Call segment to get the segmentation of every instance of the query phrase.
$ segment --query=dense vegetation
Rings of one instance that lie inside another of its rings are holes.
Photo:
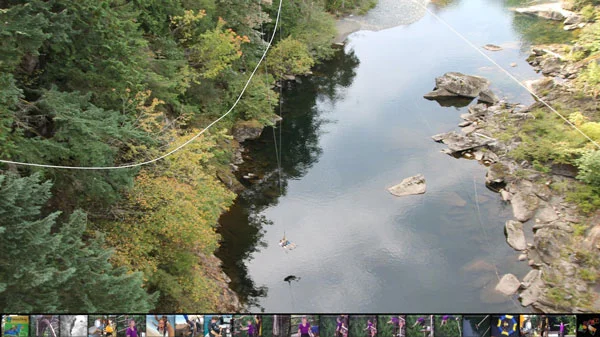
[[[522,142],[511,154],[516,160],[526,160],[532,163],[534,168],[543,172],[550,172],[554,165],[570,166],[577,168],[579,184],[566,184],[561,181],[555,182],[551,187],[566,194],[569,201],[575,202],[583,213],[592,213],[600,208],[600,150],[593,143],[555,114],[546,109],[538,109],[531,114],[536,117],[527,121],[518,129],[510,128],[505,136],[512,137],[516,132]],[[600,13],[600,7],[595,0],[574,0],[572,6],[589,19],[588,25],[584,27],[571,46],[565,48],[565,54],[570,58],[569,62],[575,62],[582,67],[577,77],[573,82],[573,94],[563,99],[559,99],[550,103],[554,108],[596,143],[600,143],[600,112],[598,108],[597,99],[600,92],[600,67],[597,62],[600,58],[600,21],[595,21]],[[544,97],[549,92],[542,92]]]
[[[278,99],[274,84],[287,74],[306,74],[314,64],[333,55],[330,42],[335,33],[334,14],[338,11],[363,10],[372,6],[372,1],[293,1],[283,1],[282,26],[276,33],[276,43],[239,105],[226,119],[179,152],[159,162],[139,168],[114,170],[62,170],[0,164],[0,276],[0,301],[3,311],[148,311],[209,311],[215,308],[221,292],[217,284],[198,263],[218,247],[219,237],[215,229],[219,215],[229,207],[236,196],[216,177],[228,174],[236,144],[229,132],[240,121],[270,125]],[[149,160],[177,147],[231,107],[272,36],[279,1],[188,0],[1,0],[0,11],[0,158],[17,161],[72,166],[110,166]]]

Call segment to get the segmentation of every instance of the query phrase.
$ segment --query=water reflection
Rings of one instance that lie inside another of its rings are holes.
[[[284,90],[282,112],[284,119],[279,129],[266,128],[258,140],[244,143],[248,153],[252,155],[240,166],[239,175],[251,172],[263,177],[261,181],[254,184],[247,184],[248,189],[241,193],[229,212],[221,217],[219,231],[223,238],[222,244],[216,255],[223,261],[224,271],[232,278],[231,287],[240,295],[240,299],[250,307],[259,307],[260,298],[267,297],[267,288],[256,284],[249,275],[247,265],[255,252],[267,247],[267,243],[264,239],[265,228],[273,223],[261,214],[264,209],[276,205],[280,196],[278,167],[275,158],[275,139],[279,142],[281,130],[281,144],[277,144],[282,151],[281,162],[281,194],[285,196],[289,180],[298,179],[305,175],[323,152],[318,143],[323,123],[333,123],[325,119],[317,108],[317,99],[326,99],[331,106],[344,97],[344,89],[350,86],[355,76],[359,61],[354,52],[340,49],[326,65],[315,67],[314,75]],[[294,282],[299,279],[294,276]],[[292,282],[286,278],[286,282]]]

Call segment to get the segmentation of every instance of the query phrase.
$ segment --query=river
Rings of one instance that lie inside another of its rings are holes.
[[[463,101],[447,108],[421,97],[433,88],[435,77],[451,71],[483,76],[492,81],[492,90],[511,102],[531,103],[532,99],[525,91],[442,24],[424,11],[405,12],[406,6],[381,7],[390,1],[382,1],[364,20],[386,23],[384,27],[363,24],[364,29],[350,35],[346,46],[331,60],[317,67],[313,75],[283,90],[282,125],[277,129],[266,128],[259,140],[246,142],[246,162],[240,166],[240,176],[251,172],[265,177],[261,181],[247,184],[248,188],[219,222],[223,243],[217,255],[224,263],[224,270],[232,279],[231,286],[251,310],[274,312],[478,312],[524,311],[515,298],[507,298],[494,292],[499,275],[510,272],[522,279],[529,268],[505,242],[503,223],[512,216],[511,208],[484,185],[486,168],[475,161],[454,158],[439,152],[445,146],[433,142],[429,136],[455,129],[466,109]],[[430,9],[476,45],[495,44],[504,47],[500,52],[485,52],[519,79],[533,79],[539,77],[525,61],[531,44],[571,39],[561,26],[550,22],[514,14],[507,7],[519,5],[518,0],[447,0],[427,5]],[[425,195],[396,198],[385,189],[418,172],[426,176],[428,189]],[[288,254],[277,244],[284,234],[299,246]],[[274,134],[280,148],[282,189],[280,196]],[[297,276],[297,280],[283,281],[289,275]]]

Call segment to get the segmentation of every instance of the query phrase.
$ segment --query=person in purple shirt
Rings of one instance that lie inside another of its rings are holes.
[[[301,337],[312,337],[311,334],[311,326],[309,322],[308,321],[306,316],[302,316],[302,322],[299,324],[298,329],[298,335]]]
[[[415,326],[420,325],[421,327],[425,327],[425,318],[423,317],[419,317],[415,323],[412,327],[414,328]]]
[[[367,322],[367,326],[365,330],[368,334],[368,336],[373,337],[376,335],[376,330],[375,326],[374,326],[372,321],[369,319]]]
[[[445,325],[447,324],[449,319],[453,319],[458,320],[460,319],[457,317],[456,318],[451,315],[446,315],[442,316],[441,326]]]
[[[129,321],[129,326],[126,331],[126,336],[129,337],[138,337],[138,334],[136,324],[134,320],[133,319]]]
[[[399,326],[400,322],[400,318],[397,316],[391,316],[391,320],[386,323],[394,325],[393,326],[393,336],[396,337],[398,334]]]
[[[248,337],[254,337],[255,335],[255,328],[251,320],[249,320],[247,326],[247,327],[240,329],[246,331],[247,331]]]

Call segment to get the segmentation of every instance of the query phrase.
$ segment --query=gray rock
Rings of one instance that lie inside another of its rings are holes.
[[[498,162],[489,166],[488,169],[486,176],[486,184],[503,183],[505,180],[506,176],[509,172],[509,169],[505,164]]]
[[[510,296],[516,293],[520,286],[520,283],[516,276],[512,274],[505,274],[500,280],[498,284],[496,285],[495,290],[507,296]]]
[[[518,221],[525,222],[532,218],[534,215],[539,203],[539,198],[535,194],[519,191],[512,196],[511,203],[512,207],[514,216]]]
[[[566,10],[562,7],[561,3],[548,3],[546,4],[541,4],[523,8],[518,8],[514,10],[517,12],[523,14],[534,15],[543,18],[551,20],[562,21],[574,13]]]
[[[237,123],[233,128],[232,133],[235,140],[241,143],[245,141],[259,138],[263,130],[263,126],[259,122],[253,121],[242,121]]]
[[[583,245],[586,249],[591,250],[597,249],[598,246],[599,248],[600,240],[600,223],[593,226],[589,232],[584,240]]]
[[[491,44],[486,44],[483,48],[490,51],[499,51],[503,49],[503,48],[497,45]]]
[[[554,221],[554,222],[547,224],[537,224],[532,227],[533,230],[538,230],[543,228],[559,230],[567,233],[571,233],[574,231],[573,227],[569,224],[564,222],[558,221]]]
[[[537,279],[541,277],[541,273],[542,274],[540,270],[532,270],[528,272],[528,273],[523,279],[521,286],[525,289],[530,287]]]
[[[485,104],[479,103],[478,104],[472,105],[468,107],[468,110],[471,115],[476,117],[480,117],[485,116],[485,115],[488,110],[488,108]]]
[[[505,233],[507,237],[507,242],[513,249],[521,251],[527,249],[527,244],[525,236],[523,229],[523,223],[516,221],[510,220],[505,223]]]
[[[512,197],[511,193],[501,188],[500,193],[503,201],[510,201]]]
[[[560,251],[563,244],[569,242],[567,237],[564,232],[558,230],[547,228],[541,228],[535,232],[534,237],[534,243],[536,251],[540,258],[543,262],[550,265],[560,258]]]
[[[546,75],[555,75],[560,73],[562,69],[563,65],[562,61],[557,57],[551,56],[547,57],[545,57],[540,63],[540,67],[543,74]]]
[[[453,131],[446,133],[432,136],[432,139],[437,142],[440,142],[448,146],[448,148],[452,153],[463,152],[469,150],[475,149],[480,147],[485,146],[493,142],[493,139],[489,139],[476,135],[470,135],[466,136],[460,135]]]
[[[479,95],[479,96],[478,100],[482,102],[491,104],[495,104],[500,101],[499,100],[499,99],[495,93],[494,93],[489,89],[483,89]]]
[[[483,160],[486,161],[488,161],[492,163],[495,163],[499,161],[500,160],[498,156],[496,153],[489,151],[485,153],[484,154]]]
[[[536,219],[541,223],[549,223],[558,220],[558,216],[556,212],[554,210],[551,205],[546,202],[541,202],[540,206],[536,214]]]
[[[541,96],[545,95],[546,92],[550,90],[554,87],[555,83],[554,79],[550,77],[544,77],[540,79],[526,81],[524,82],[525,86],[536,94],[536,95]]]
[[[581,23],[585,22],[585,18],[582,15],[578,14],[574,14],[565,19],[564,24],[565,25],[577,25]]]
[[[519,297],[523,306],[528,306],[536,302],[540,297],[543,293],[544,283],[541,278],[538,277],[533,281],[531,283],[525,290],[520,293]]]
[[[420,174],[404,179],[401,183],[390,188],[388,190],[390,193],[398,197],[403,196],[419,194],[422,194],[426,192],[426,184],[425,177],[421,174]]]
[[[489,87],[490,83],[487,79],[481,77],[468,75],[456,72],[449,72],[440,77],[436,78],[436,85],[434,90],[423,97],[433,99],[443,97],[449,97],[458,96],[470,98],[476,98],[481,92]]]
[[[458,126],[462,128],[463,127],[465,127],[470,125],[474,122],[467,120],[465,121],[464,121],[458,124]]]
[[[527,255],[525,254],[520,254],[518,257],[519,262],[520,261],[524,261],[527,260]]]

